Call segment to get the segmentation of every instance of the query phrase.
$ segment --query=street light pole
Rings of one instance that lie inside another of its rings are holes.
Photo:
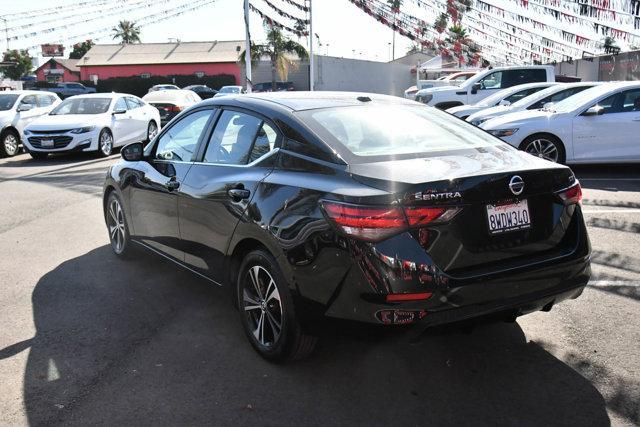
[[[244,0],[244,15],[246,32],[245,49],[245,68],[246,86],[247,84],[246,92],[251,94],[252,90],[252,75],[251,52],[251,44],[249,22],[249,0]]]
[[[310,43],[310,68],[309,77],[310,81],[309,88],[310,86],[310,91],[314,91],[315,75],[314,64],[315,66],[314,53],[314,46],[313,19],[312,0],[309,0],[309,21]]]

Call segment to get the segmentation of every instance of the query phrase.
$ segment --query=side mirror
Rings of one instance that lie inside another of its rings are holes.
[[[143,160],[143,155],[144,147],[142,142],[135,142],[127,145],[121,149],[121,155],[124,160],[133,162],[135,161],[139,161]]]
[[[511,102],[507,100],[504,99],[502,100],[497,104],[500,106],[510,106],[511,104]]]
[[[115,115],[124,114],[128,111],[123,109],[117,109],[119,110],[114,110],[112,114]]]
[[[34,105],[32,104],[19,104],[17,111],[20,112],[32,110],[34,107]]]
[[[476,83],[472,85],[471,92],[472,94],[476,94],[482,87],[481,83]]]
[[[587,110],[581,115],[586,116],[596,116],[603,115],[604,113],[604,108],[598,105],[594,105]]]

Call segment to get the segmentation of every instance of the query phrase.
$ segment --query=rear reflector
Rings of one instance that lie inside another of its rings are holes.
[[[336,202],[322,201],[321,205],[329,218],[346,234],[368,241],[379,241],[406,230],[410,227],[424,226],[437,220],[442,222],[450,219],[460,210],[456,208],[432,207],[410,207],[402,208],[398,206],[381,207],[350,205]]]
[[[562,200],[565,205],[578,204],[582,201],[582,193],[580,184],[576,182],[576,184],[569,188],[558,193],[559,196]]]
[[[390,294],[386,296],[386,301],[389,302],[414,301],[421,300],[425,300],[429,299],[432,295],[432,293],[425,292],[423,293],[418,293],[396,294]]]

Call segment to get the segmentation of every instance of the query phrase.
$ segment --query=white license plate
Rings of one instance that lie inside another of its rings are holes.
[[[43,148],[50,147],[54,147],[54,140],[50,139],[42,139],[41,141],[41,145]]]
[[[531,227],[531,220],[527,200],[523,200],[513,203],[494,205],[487,205],[487,215],[489,232],[492,234],[497,234],[505,232],[526,229]]]

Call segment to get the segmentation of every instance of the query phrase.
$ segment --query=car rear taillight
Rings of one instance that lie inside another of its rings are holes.
[[[412,227],[422,226],[435,222],[433,221],[443,222],[450,219],[458,212],[459,208],[431,207],[407,207],[393,206],[385,207],[353,205],[336,202],[322,201],[321,205],[330,220],[346,234],[364,240],[374,242],[379,241],[406,230]]]
[[[428,292],[424,292],[422,293],[417,293],[395,294],[390,294],[386,295],[386,302],[401,302],[414,301],[425,300],[429,299],[433,294]]]
[[[180,112],[184,109],[182,107],[174,105],[172,105],[167,108],[167,111],[172,112]]]
[[[582,201],[582,191],[579,182],[576,182],[576,184],[569,188],[558,193],[558,195],[562,200],[565,205],[578,204]]]

